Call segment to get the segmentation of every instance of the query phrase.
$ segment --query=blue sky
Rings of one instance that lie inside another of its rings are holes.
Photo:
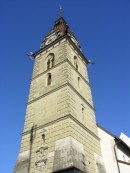
[[[23,129],[26,108],[33,65],[33,60],[26,56],[26,52],[38,50],[43,38],[53,26],[54,22],[59,16],[59,3],[62,4],[63,10],[63,16],[77,37],[79,41],[84,54],[87,58],[93,60],[96,64],[88,66],[89,75],[94,103],[96,111],[96,118],[98,123],[105,128],[119,137],[120,132],[123,132],[130,137],[130,57],[130,0],[57,0],[1,0],[0,3],[0,53],[0,73],[1,77],[0,86],[0,114],[1,112],[0,120],[1,124],[0,129],[1,134],[0,139],[0,147],[1,151],[0,164],[1,162],[0,171],[2,173],[11,173],[18,155],[20,147],[21,136],[20,135]]]

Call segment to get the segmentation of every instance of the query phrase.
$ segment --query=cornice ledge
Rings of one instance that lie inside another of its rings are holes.
[[[87,102],[84,97],[78,92],[77,91],[69,82],[68,82],[64,84],[46,93],[42,95],[37,98],[36,98],[33,100],[27,103],[27,105],[28,105],[34,102],[39,100],[44,97],[60,89],[66,86],[69,86],[82,100],[84,100],[85,103],[94,111],[95,111],[94,107],[89,103],[88,104],[88,100]]]
[[[85,103],[94,111],[96,111],[92,105],[86,100],[85,99],[73,86],[69,83],[68,82],[68,87],[69,85],[71,89],[83,100],[84,100]]]
[[[26,104],[28,105],[34,102],[39,100],[44,97],[60,89],[68,85],[67,84],[67,83],[64,84],[58,87],[53,89],[50,91],[49,91],[46,93],[38,97],[33,100],[30,101]]]
[[[91,87],[90,83],[78,72],[80,71],[77,71],[75,67],[73,65],[69,60],[69,59],[66,60],[71,66],[78,74],[85,82],[89,87]]]
[[[59,42],[63,39],[66,38],[71,44],[75,49],[81,56],[87,65],[89,62],[88,60],[81,51],[74,43],[69,37],[67,34],[65,34],[53,42],[43,48],[42,48],[34,53],[33,54],[34,59],[36,56],[49,48],[55,44]]]
[[[53,121],[40,126],[35,128],[35,130],[39,130],[40,129],[45,128],[50,125],[55,124],[53,123],[59,122],[68,118],[69,118],[74,121],[81,127],[85,130],[95,138],[100,141],[100,138],[90,130],[86,127],[74,117],[70,114],[69,114],[67,115],[66,115]],[[30,130],[27,131],[22,133],[21,135],[23,136],[30,133],[32,131]]]
[[[31,79],[32,81],[37,78],[43,75],[44,74],[45,74],[54,69],[60,65],[66,62],[66,59],[62,61],[57,64],[53,67],[47,70],[46,70],[43,72],[37,75]]]
[[[67,34],[66,37],[67,39],[75,49],[80,55],[82,57],[86,64],[89,64],[89,62],[87,58],[86,58],[82,52],[75,44],[69,37]]]
[[[87,80],[78,72],[80,71],[77,71],[73,65],[69,60],[70,59],[66,59],[57,64],[53,67],[52,68],[41,73],[31,79],[31,81],[32,81],[37,78],[47,73],[60,65],[66,62],[68,62],[71,66],[80,76],[90,88],[91,86]]]
[[[65,35],[61,36],[61,37],[57,39],[53,42],[43,48],[40,49],[34,53],[33,52],[33,56],[34,58],[41,53],[51,47],[55,44],[59,42],[63,39],[66,38],[66,35]]]

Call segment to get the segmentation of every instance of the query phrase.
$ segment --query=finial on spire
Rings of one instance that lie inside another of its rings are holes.
[[[60,17],[62,17],[62,7],[59,3],[60,13]]]

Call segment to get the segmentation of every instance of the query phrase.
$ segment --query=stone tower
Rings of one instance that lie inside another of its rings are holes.
[[[45,37],[41,45],[40,50],[32,54],[35,60],[31,83],[29,97],[27,105],[26,115],[23,133],[22,134],[21,149],[14,169],[14,173],[50,173],[54,172],[65,173],[94,173],[99,172],[97,168],[97,160],[101,160],[100,141],[98,136],[95,118],[95,111],[92,100],[91,91],[86,66],[89,62],[82,53],[80,46],[76,38],[64,19],[61,16],[55,23],[53,28]]]

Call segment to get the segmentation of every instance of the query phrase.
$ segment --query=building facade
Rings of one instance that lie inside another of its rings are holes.
[[[103,128],[99,125],[98,126],[98,130],[99,136],[101,140],[101,146],[102,156],[106,170],[107,173],[112,173],[110,172],[119,173],[130,173],[130,138],[129,138],[124,134],[122,132],[120,138],[117,137]]]
[[[56,172],[69,173],[73,172],[82,173],[105,173],[105,171],[101,156],[100,144],[95,117],[95,111],[93,104],[91,93],[91,88],[89,82],[86,66],[89,62],[82,53],[80,46],[76,38],[70,29],[66,21],[61,16],[55,23],[52,29],[45,37],[39,50],[31,55],[35,59],[30,89],[29,97],[27,105],[25,122],[22,136],[20,152],[14,169],[14,173],[49,173]]]

